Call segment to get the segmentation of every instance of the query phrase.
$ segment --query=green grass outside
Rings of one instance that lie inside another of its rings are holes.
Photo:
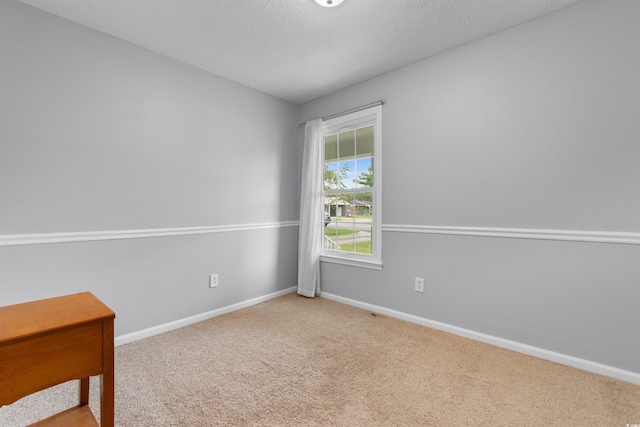
[[[325,235],[329,237],[349,235],[349,234],[353,234],[355,232],[353,230],[343,229],[335,229],[325,228]]]
[[[371,254],[371,241],[367,241],[363,242],[356,242],[356,247],[354,252],[353,247],[353,245],[341,245],[340,247],[340,251],[349,252],[353,252],[367,254]]]
[[[354,251],[353,245],[346,245],[342,244],[339,250],[346,252],[353,252],[367,254],[371,254],[371,241],[366,241],[362,242],[356,242]],[[324,228],[324,235],[330,238],[349,235],[354,234],[354,230],[345,229],[341,229],[331,228],[331,224]],[[332,221],[352,221],[354,218],[338,218],[332,217]],[[372,216],[356,216],[356,218],[361,218],[370,219]]]

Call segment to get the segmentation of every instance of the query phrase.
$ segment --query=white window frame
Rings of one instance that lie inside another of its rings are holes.
[[[373,158],[374,184],[372,191],[373,212],[372,227],[372,254],[364,254],[353,252],[337,251],[321,248],[320,255],[321,261],[379,270],[382,269],[382,174],[382,127],[381,123],[382,107],[380,105],[341,116],[323,122],[323,150],[321,158],[324,166],[325,157],[324,150],[324,136],[373,125],[374,129],[374,154]],[[331,189],[326,192],[332,193]]]

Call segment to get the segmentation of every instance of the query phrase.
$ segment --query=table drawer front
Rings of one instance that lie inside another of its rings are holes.
[[[97,375],[102,373],[102,321],[78,326],[28,338],[15,342],[0,344],[0,406],[11,403],[18,399],[41,389],[44,383],[48,387],[73,379],[77,379],[90,375]]]

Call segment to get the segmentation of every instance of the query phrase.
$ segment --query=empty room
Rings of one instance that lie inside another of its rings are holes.
[[[640,426],[640,0],[0,0],[0,426],[19,427],[80,408],[99,426]],[[43,331],[67,310],[75,320],[83,313],[62,300],[100,311],[101,333],[98,363],[79,373],[89,356],[65,341],[79,321]],[[25,328],[50,347],[26,347]]]

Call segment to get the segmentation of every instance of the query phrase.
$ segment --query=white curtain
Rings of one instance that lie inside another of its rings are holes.
[[[312,297],[320,294],[320,252],[323,236],[323,202],[322,198],[323,178],[323,163],[322,158],[323,130],[322,119],[306,122],[305,128],[301,185],[298,258],[298,286],[297,293],[307,297]]]

